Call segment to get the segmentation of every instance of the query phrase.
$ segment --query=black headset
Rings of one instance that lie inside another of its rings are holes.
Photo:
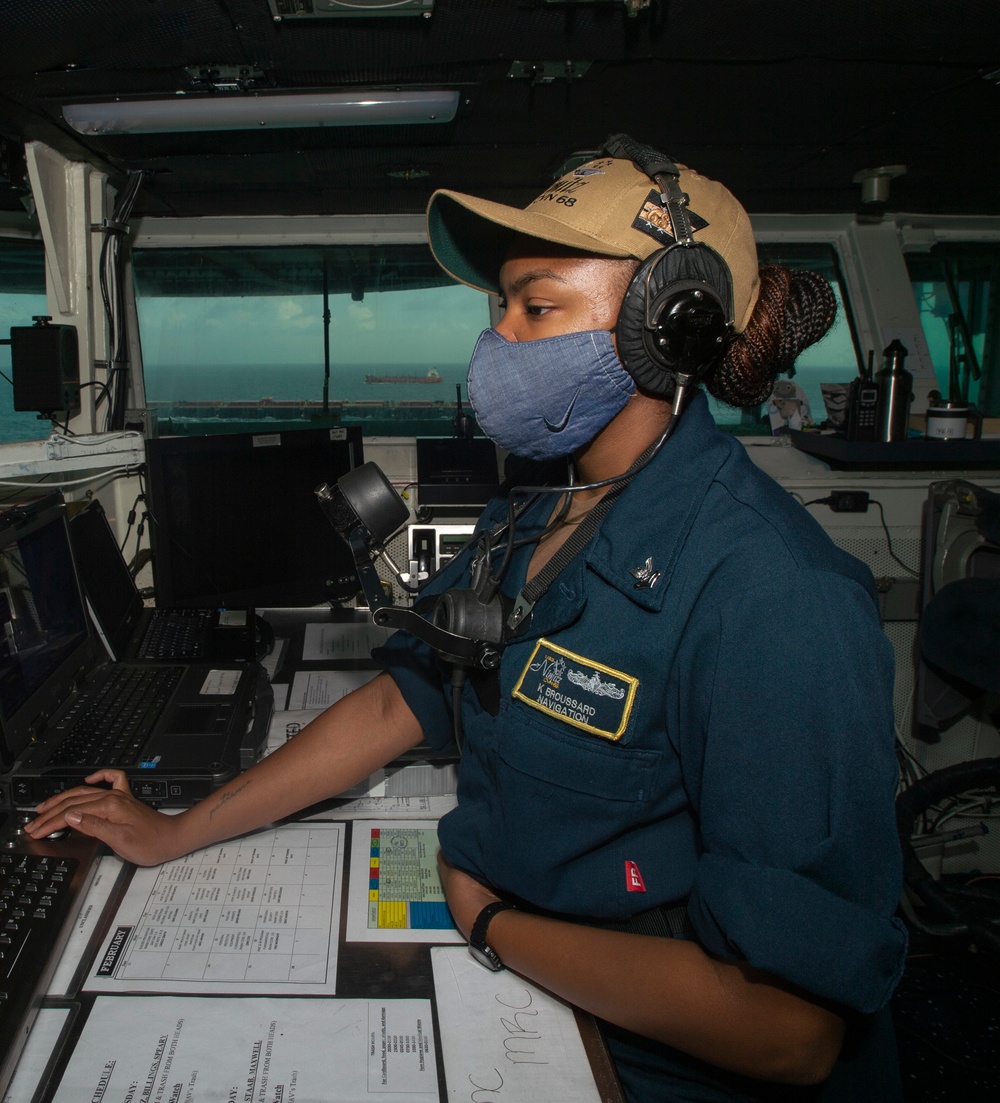
[[[698,382],[719,363],[733,335],[734,315],[732,277],[724,258],[712,247],[693,239],[691,218],[687,209],[688,197],[680,188],[680,168],[671,158],[621,133],[608,137],[601,154],[630,160],[656,183],[659,193],[658,199],[668,213],[674,242],[648,256],[638,267],[623,298],[616,327],[617,355],[642,391],[659,396],[672,396],[680,379],[687,383]]]

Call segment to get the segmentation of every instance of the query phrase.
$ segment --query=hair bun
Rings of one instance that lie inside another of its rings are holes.
[[[792,370],[799,354],[826,334],[836,316],[836,298],[828,281],[819,273],[807,270],[794,270],[778,265],[767,265],[760,269],[760,294],[746,329],[734,338],[718,368],[706,378],[706,386],[712,395],[728,405],[743,407],[761,405],[771,393],[778,374]]]
[[[832,325],[836,314],[836,299],[828,280],[817,272],[806,270],[792,270],[786,307],[786,322],[782,336],[779,372],[789,370],[803,350],[823,337]]]

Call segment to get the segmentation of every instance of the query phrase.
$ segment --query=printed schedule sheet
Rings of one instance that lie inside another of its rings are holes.
[[[334,822],[283,825],[213,846],[155,868],[136,870],[83,989],[93,992],[154,992],[205,994],[329,995],[335,993],[344,857],[343,825]]]
[[[319,1103],[357,1103],[390,1097],[394,1103],[438,1103],[439,1096],[431,1005],[425,1000],[204,999],[175,996],[103,997],[96,1001],[54,1099],[54,1103]]]

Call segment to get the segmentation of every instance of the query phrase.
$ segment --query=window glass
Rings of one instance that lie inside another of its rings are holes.
[[[0,316],[3,320],[1,338],[9,339],[11,326],[31,326],[33,317],[46,315],[47,310],[43,246],[40,242],[21,239],[0,239]],[[10,344],[2,344],[0,348],[0,443],[42,439],[51,433],[51,422],[47,419],[40,419],[35,412],[14,411]]]
[[[1000,416],[1000,357],[996,348],[1000,334],[1000,299],[997,294],[1000,281],[1000,245],[972,243],[939,243],[927,253],[906,253],[906,261],[921,321],[942,396],[958,402],[972,402],[986,416]]]
[[[465,382],[469,359],[479,333],[489,325],[487,296],[452,282],[438,267],[427,246],[382,244],[318,247],[140,249],[133,258],[147,406],[153,411],[161,435],[246,431],[258,425],[360,424],[367,435],[450,436],[458,387],[467,410]],[[794,380],[805,392],[814,424],[826,417],[819,383],[850,381],[858,372],[858,358],[834,248],[824,244],[762,244],[760,260],[819,270],[831,281],[838,299],[838,319],[825,339],[800,355]],[[712,401],[713,414],[722,427],[738,433],[771,433],[766,406],[740,411]]]
[[[361,424],[365,435],[450,436],[459,392],[466,410],[466,372],[475,340],[489,324],[488,296],[452,282],[439,268],[426,245],[381,244],[319,247],[136,250],[133,261],[147,406],[155,413],[159,434],[196,434],[311,425]]]

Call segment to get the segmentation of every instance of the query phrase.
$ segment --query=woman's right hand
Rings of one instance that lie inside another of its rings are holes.
[[[133,797],[125,774],[121,770],[101,769],[85,778],[86,785],[67,790],[47,799],[37,806],[35,819],[23,828],[32,839],[43,839],[53,832],[69,828],[103,841],[124,859],[142,866],[155,865],[179,855],[183,850],[178,841],[180,816],[161,814]]]

